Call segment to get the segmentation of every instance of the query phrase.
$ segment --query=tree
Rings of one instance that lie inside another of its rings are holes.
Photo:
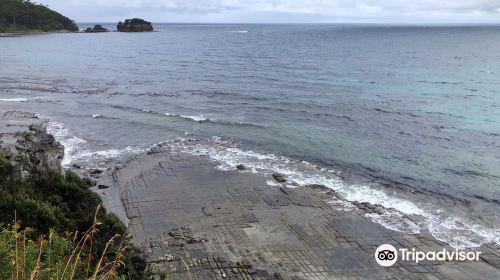
[[[28,0],[0,0],[0,31],[22,31],[39,30],[44,31],[59,30],[78,31],[78,28],[74,22],[68,18],[50,9],[43,5],[32,2]]]

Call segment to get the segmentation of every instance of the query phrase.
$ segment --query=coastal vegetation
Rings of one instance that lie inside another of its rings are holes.
[[[62,175],[56,170],[33,171],[28,175],[22,176],[11,163],[0,154],[0,279],[144,279],[146,263],[138,250],[128,244],[125,226],[116,216],[100,208],[101,198],[89,189],[90,182],[69,171]]]
[[[78,27],[73,21],[41,4],[36,3],[29,0],[0,0],[0,32],[26,32],[41,31],[45,32],[50,31],[59,31],[63,30],[70,31],[78,31]]]

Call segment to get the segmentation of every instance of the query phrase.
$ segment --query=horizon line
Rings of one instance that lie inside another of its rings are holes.
[[[270,25],[288,25],[286,24],[295,25],[495,25],[500,26],[500,22],[160,22],[150,21],[151,23],[156,24],[213,24],[223,25],[236,24],[261,25],[263,24]],[[78,24],[93,23],[114,24],[118,21],[75,21]]]

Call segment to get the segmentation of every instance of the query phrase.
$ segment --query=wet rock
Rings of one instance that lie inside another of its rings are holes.
[[[274,173],[273,175],[272,173],[272,176],[276,181],[281,183],[286,182],[286,180],[282,174],[278,173]]]
[[[100,176],[103,172],[102,170],[96,169],[91,169],[88,173],[90,176],[96,178],[100,177]]]
[[[237,169],[241,171],[246,170],[247,170],[247,167],[245,165],[241,164],[240,164],[236,166]]]
[[[363,205],[367,208],[372,210],[376,208],[376,206],[370,203],[366,202],[364,202]]]
[[[64,148],[60,143],[55,140],[53,136],[47,133],[46,128],[47,120],[38,118],[36,114],[16,111],[8,111],[0,113],[0,152],[15,165],[22,174],[29,174],[33,171],[44,173],[50,170],[60,170],[61,163],[64,153]]]
[[[162,152],[162,147],[161,145],[157,145],[153,147],[146,152],[148,155],[160,153]]]
[[[120,21],[117,25],[117,30],[120,32],[148,32],[153,31],[153,27],[151,23],[139,18],[135,18],[131,19],[127,19],[123,22]]]
[[[356,205],[359,209],[363,210],[367,210],[366,206],[362,204],[358,204]]]
[[[305,186],[306,187],[316,189],[326,190],[330,190],[329,188],[324,185],[318,184],[310,184]]]

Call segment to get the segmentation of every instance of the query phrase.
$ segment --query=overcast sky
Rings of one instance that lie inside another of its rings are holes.
[[[500,0],[84,0],[38,0],[42,3],[79,22],[116,22],[121,19],[132,17],[140,17],[155,22],[194,22],[211,23],[215,22],[226,23],[341,23],[345,22],[374,23],[412,23],[419,22],[440,23],[500,23]]]

